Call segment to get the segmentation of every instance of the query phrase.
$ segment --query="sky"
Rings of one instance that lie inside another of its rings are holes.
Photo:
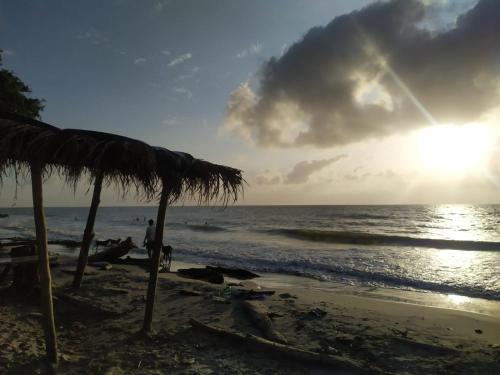
[[[4,67],[15,72],[45,104],[42,120],[63,128],[79,128],[116,133],[175,150],[185,151],[196,157],[242,169],[247,183],[244,195],[237,204],[377,204],[500,203],[500,126],[500,0],[399,0],[389,1],[349,0],[204,0],[14,1],[0,0],[0,47],[3,51]],[[91,201],[86,180],[75,193],[55,176],[46,181],[45,202],[47,206],[85,206]],[[16,190],[12,178],[6,177],[0,195],[0,206],[31,206],[29,180]],[[132,196],[123,197],[110,186],[103,192],[102,204],[108,206],[142,204]]]

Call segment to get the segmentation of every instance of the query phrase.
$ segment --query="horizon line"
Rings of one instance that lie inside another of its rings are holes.
[[[470,203],[456,202],[452,203],[448,202],[446,203],[353,203],[331,204],[250,204],[218,205],[198,205],[194,204],[184,205],[175,205],[169,206],[169,208],[178,207],[188,207],[209,208],[218,207],[216,208],[227,207],[225,208],[234,207],[309,207],[332,206],[426,206],[449,205],[462,205],[485,206],[489,206],[500,205],[500,203]],[[114,206],[110,205],[103,205],[98,208],[141,208],[156,207],[159,205],[118,205]],[[52,206],[44,206],[44,208],[87,208],[91,205],[69,206]],[[0,209],[33,208],[33,206],[0,206]]]

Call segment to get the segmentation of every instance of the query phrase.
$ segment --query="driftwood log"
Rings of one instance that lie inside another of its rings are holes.
[[[85,259],[85,265],[87,262],[109,262],[119,258],[127,254],[131,249],[136,248],[136,246],[132,241],[129,236],[127,239],[114,247],[110,247],[96,254],[89,256],[88,259]],[[81,268],[84,269],[85,267]]]
[[[31,245],[35,244],[35,240],[12,240],[12,241],[0,243],[0,248],[9,248],[17,246]]]
[[[253,301],[243,301],[242,305],[248,313],[257,326],[262,332],[266,338],[272,341],[276,342],[287,345],[288,343],[287,339],[279,332],[275,329],[273,323],[268,315],[268,311],[267,307],[260,303]]]
[[[245,334],[235,331],[230,331],[208,325],[194,319],[190,319],[190,323],[193,328],[203,332],[215,335],[239,344],[247,345],[255,349],[276,354],[295,361],[311,363],[317,365],[329,366],[338,369],[348,370],[352,374],[358,374],[377,373],[374,371],[365,370],[357,363],[347,358],[336,356],[323,354],[310,351],[291,346],[278,343],[249,334]]]
[[[0,248],[16,246],[35,244],[37,240],[11,237],[13,238],[5,238],[0,240],[5,240],[8,242],[0,242]],[[81,242],[73,240],[59,240],[48,240],[48,245],[59,245],[67,247],[72,248],[80,246]]]

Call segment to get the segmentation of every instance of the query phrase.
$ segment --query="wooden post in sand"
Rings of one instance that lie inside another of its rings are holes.
[[[45,217],[43,207],[42,182],[42,167],[39,162],[35,161],[31,163],[31,172],[33,203],[37,245],[38,249],[39,268],[41,295],[41,308],[43,315],[43,325],[45,336],[45,342],[47,358],[54,370],[57,366],[58,360],[56,335],[52,295],[51,275],[49,261],[47,241],[47,231]]]
[[[155,298],[161,251],[162,245],[166,211],[168,204],[169,193],[165,183],[164,182],[160,200],[157,216],[155,239],[153,253],[151,261],[146,306],[143,328],[143,332],[150,332],[151,330],[152,321]]]
[[[93,238],[93,233],[95,220],[98,207],[100,203],[100,198],[102,187],[103,177],[103,173],[98,173],[95,178],[93,195],[85,229],[80,250],[77,267],[73,282],[73,288],[80,288],[86,265],[87,265],[89,249]]]

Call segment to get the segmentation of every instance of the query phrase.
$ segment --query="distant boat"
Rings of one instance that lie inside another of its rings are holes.
[[[5,218],[9,217],[9,214],[1,214],[0,212],[0,218]]]

